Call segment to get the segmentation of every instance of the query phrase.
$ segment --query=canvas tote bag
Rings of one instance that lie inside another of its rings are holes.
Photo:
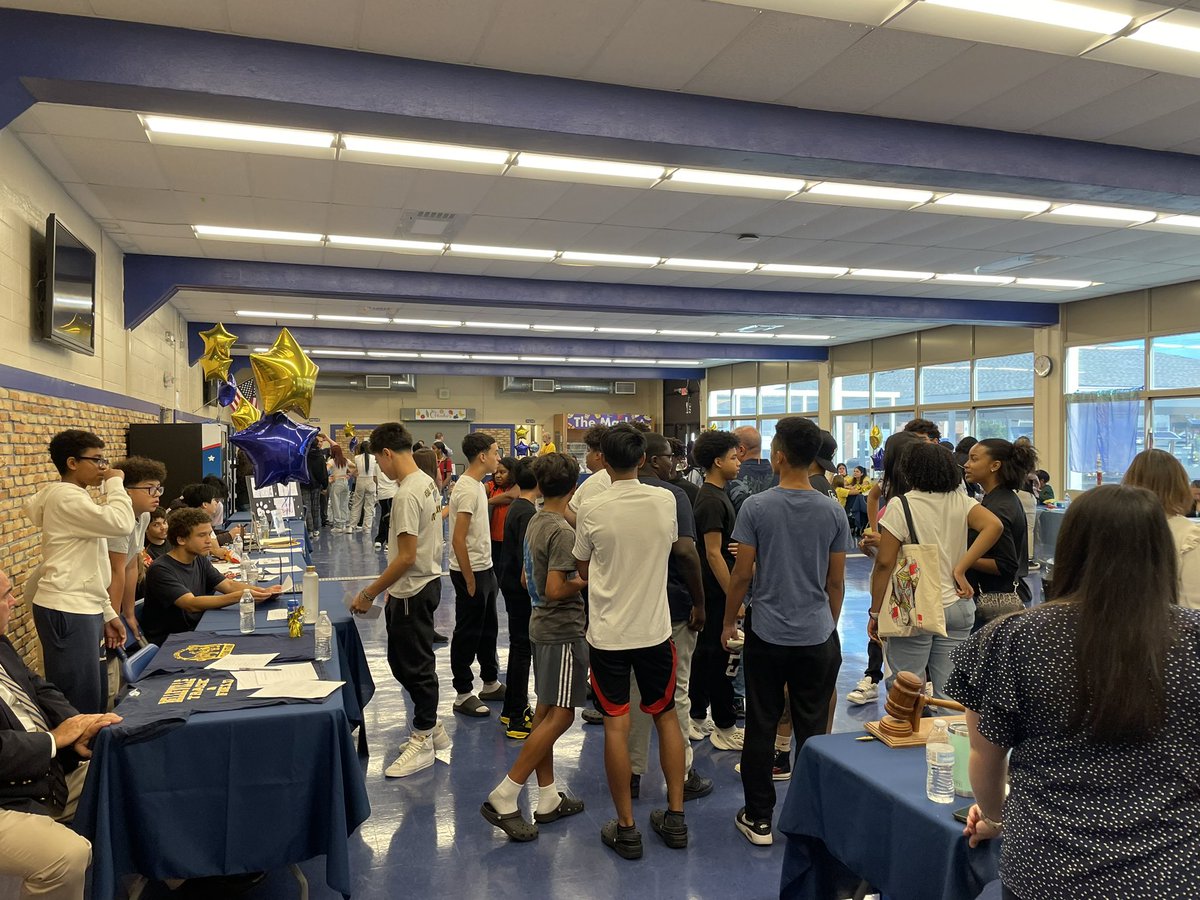
[[[910,541],[901,545],[893,572],[889,579],[878,623],[879,637],[910,637],[923,632],[946,637],[944,609],[942,602],[940,561],[938,545],[920,543],[912,517],[907,497],[902,494],[898,499],[904,510]]]

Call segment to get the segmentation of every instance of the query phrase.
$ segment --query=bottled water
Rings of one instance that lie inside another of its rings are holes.
[[[331,649],[333,630],[331,622],[326,612],[321,611],[315,628],[315,658],[322,661],[330,660],[332,654]]]
[[[247,634],[255,632],[255,603],[250,590],[243,590],[239,603],[240,619],[240,633]]]
[[[948,804],[953,802],[955,798],[953,773],[955,756],[953,747],[949,742],[948,728],[945,719],[935,719],[926,744],[927,780],[926,790],[928,799],[935,802]]]

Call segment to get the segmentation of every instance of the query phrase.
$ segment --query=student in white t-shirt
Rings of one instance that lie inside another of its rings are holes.
[[[496,470],[500,457],[496,440],[483,432],[470,432],[463,440],[462,449],[467,468],[454,484],[449,503],[451,546],[449,561],[451,580],[455,590],[455,624],[450,650],[453,683],[456,694],[453,710],[467,716],[484,717],[491,711],[481,700],[503,701],[506,687],[500,682],[497,649],[498,622],[496,606],[498,582],[493,566],[488,501],[482,479]],[[478,697],[474,694],[472,665],[478,659],[483,687]]]
[[[412,453],[412,436],[402,424],[390,421],[373,429],[370,448],[379,473],[395,483],[388,537],[388,567],[353,600],[352,611],[360,615],[369,611],[379,592],[388,591],[385,612],[388,637],[387,659],[394,676],[409,694],[413,718],[411,738],[401,746],[400,756],[383,771],[387,777],[403,777],[433,766],[435,749],[448,749],[451,740],[437,718],[439,685],[434,658],[434,612],[439,602],[443,542],[438,490],[432,479],[416,465]]]
[[[124,487],[130,498],[135,518],[135,528],[126,536],[108,539],[108,552],[112,573],[108,591],[113,608],[121,617],[132,638],[145,645],[135,615],[136,594],[138,577],[138,557],[142,553],[151,513],[159,507],[167,472],[162,462],[141,457],[130,457],[116,462],[116,467],[124,473]]]
[[[869,638],[878,640],[878,619],[886,589],[902,545],[913,542],[902,501],[906,499],[919,543],[939,546],[941,596],[945,614],[946,638],[922,632],[910,637],[891,637],[886,640],[885,652],[891,673],[887,686],[901,670],[921,676],[928,668],[935,695],[945,697],[944,686],[952,671],[951,652],[970,635],[975,615],[974,591],[965,574],[1000,538],[1004,530],[1000,520],[962,490],[962,474],[950,451],[937,444],[917,442],[904,447],[899,463],[910,490],[889,502],[880,523],[880,537],[871,582],[872,603],[868,625]],[[977,532],[976,539],[967,545],[967,529]]]
[[[604,492],[612,483],[611,477],[605,465],[601,444],[603,438],[608,429],[606,425],[594,425],[583,434],[586,447],[585,464],[591,474],[578,486],[568,505],[565,517],[574,528],[577,524],[578,512],[584,502]]]

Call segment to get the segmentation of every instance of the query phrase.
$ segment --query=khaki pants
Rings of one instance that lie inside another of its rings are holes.
[[[44,898],[48,900],[82,900],[86,873],[91,861],[91,844],[62,823],[73,817],[84,782],[87,766],[81,766],[67,777],[68,797],[66,807],[55,817],[0,809],[0,874],[19,876],[22,880],[20,898]]]

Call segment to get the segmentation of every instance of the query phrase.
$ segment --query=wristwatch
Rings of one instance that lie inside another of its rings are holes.
[[[868,614],[870,619],[878,621],[880,615],[879,612],[869,611]]]
[[[999,831],[1003,829],[1004,825],[1003,821],[998,820],[994,820],[981,813],[981,820],[994,830]]]

